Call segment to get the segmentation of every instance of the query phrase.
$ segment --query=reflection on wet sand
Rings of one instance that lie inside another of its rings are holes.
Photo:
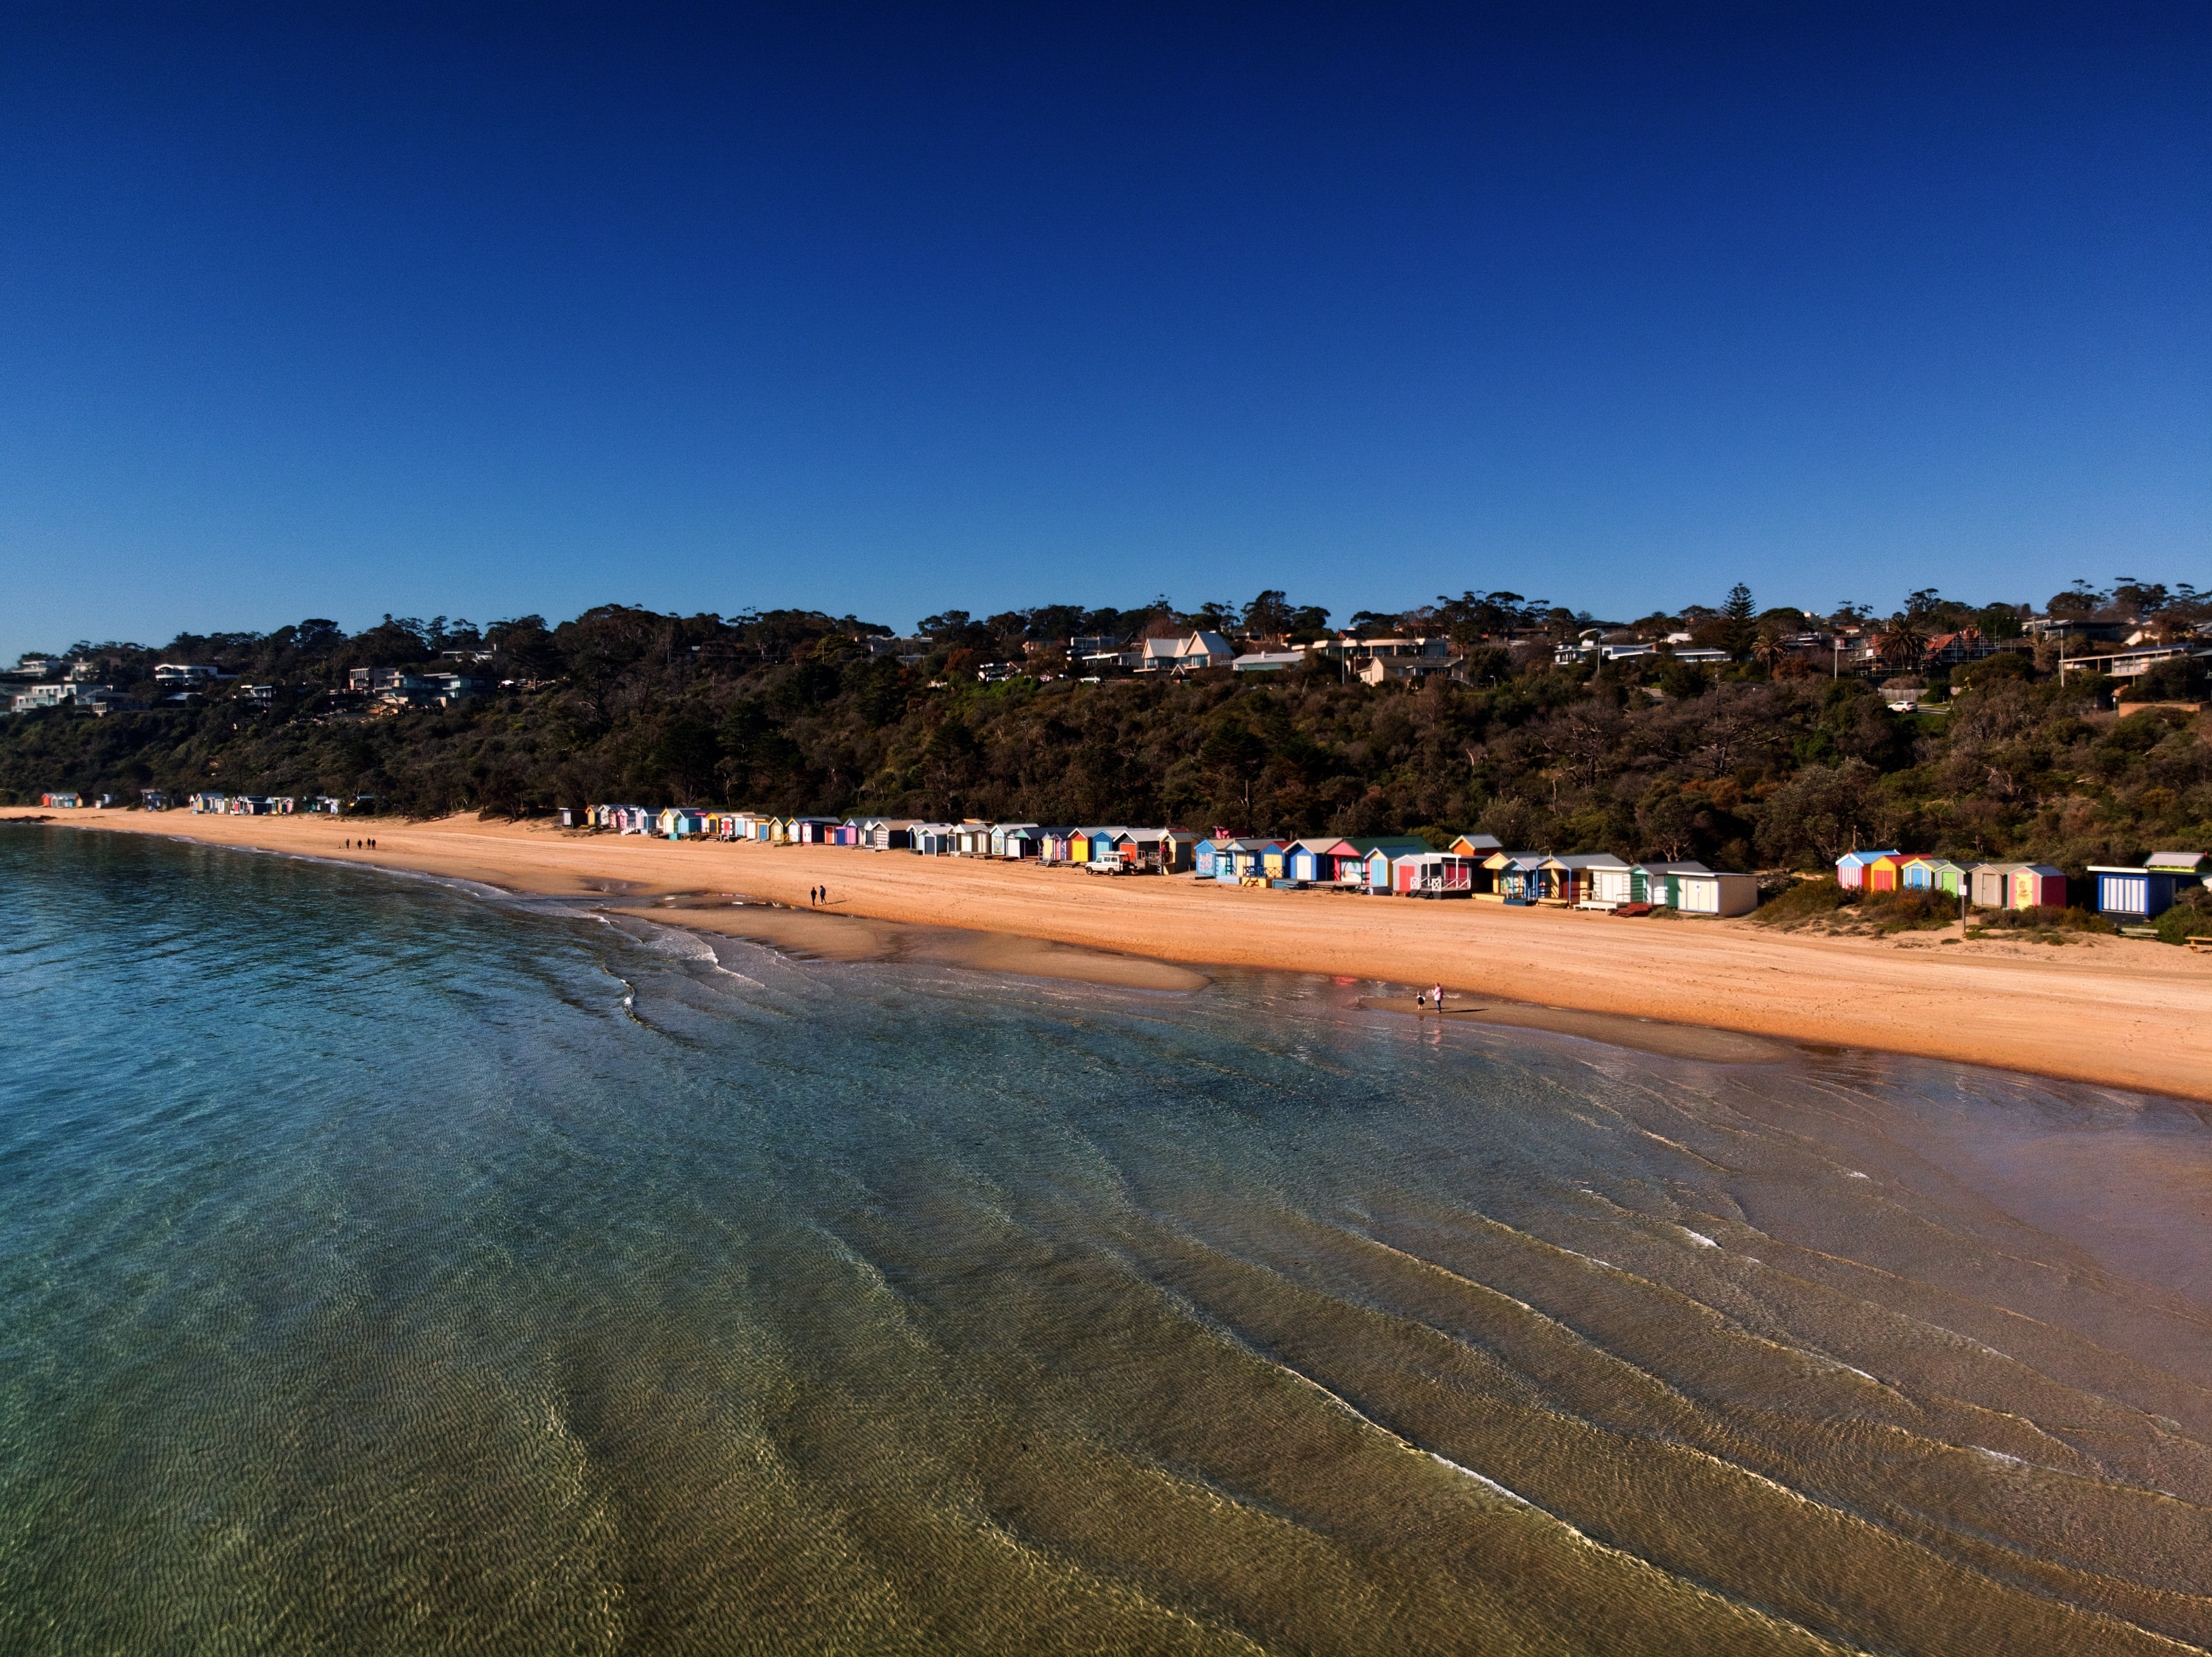
[[[879,961],[955,966],[1134,989],[1186,991],[1202,988],[1210,981],[1206,975],[1169,962],[1114,953],[1012,935],[919,925],[750,901],[720,893],[680,893],[647,905],[608,905],[611,910],[768,944],[796,957],[848,962]]]

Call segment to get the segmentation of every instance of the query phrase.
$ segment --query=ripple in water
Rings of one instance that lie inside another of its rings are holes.
[[[836,966],[350,872],[198,848],[23,828],[0,834],[0,1648],[20,1650],[1743,1652],[2151,1652],[2212,1638],[2210,1133],[2189,1106],[1930,1063],[1850,1054],[1750,1068],[1709,1068],[1514,1031],[1418,1028],[1321,981],[1254,974],[1170,996],[918,967]]]

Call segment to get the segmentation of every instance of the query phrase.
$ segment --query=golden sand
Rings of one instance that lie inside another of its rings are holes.
[[[1160,976],[1158,963],[1255,967],[1334,974],[1346,984],[1434,985],[1486,998],[1489,1021],[1535,1024],[1565,1012],[1613,1016],[1577,1033],[1648,1046],[1651,1020],[1802,1043],[1885,1050],[2212,1100],[2212,959],[2136,940],[2089,939],[2059,949],[2009,941],[1812,938],[1778,935],[1746,921],[1626,920],[1598,914],[1231,887],[1178,877],[1100,878],[1072,869],[834,848],[666,841],[457,817],[422,823],[84,811],[15,813],[70,826],[161,834],[466,879],[526,892],[598,896],[659,918],[818,953],[933,959],[1157,988],[1190,987],[1197,975]],[[827,886],[830,914],[862,923],[857,933],[815,927],[820,915],[728,906],[740,896],[805,909],[812,886]],[[995,937],[965,941],[939,936],[946,929]],[[379,842],[374,851],[345,848],[367,835]]]

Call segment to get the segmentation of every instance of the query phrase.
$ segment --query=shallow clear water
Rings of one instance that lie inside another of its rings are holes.
[[[212,849],[26,827],[0,831],[0,1641],[10,1651],[572,1651],[2074,1652],[2162,1650],[2212,1637],[2212,1131],[2185,1105],[1856,1053],[1746,1069],[1704,1068],[1530,1033],[1428,1026],[1349,1004],[1365,986],[1252,973],[1171,996],[900,966],[836,966],[413,881]]]

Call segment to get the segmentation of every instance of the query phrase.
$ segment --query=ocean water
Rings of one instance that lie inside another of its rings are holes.
[[[1529,1032],[1431,1027],[1351,1005],[1370,985],[1254,973],[1170,996],[908,966],[836,965],[423,881],[139,838],[12,826],[0,839],[0,1646],[18,1652],[1322,1652],[1330,1653],[2169,1652],[2212,1638],[2212,1130],[2177,1102],[1848,1051],[1747,1068],[1704,1067]]]

